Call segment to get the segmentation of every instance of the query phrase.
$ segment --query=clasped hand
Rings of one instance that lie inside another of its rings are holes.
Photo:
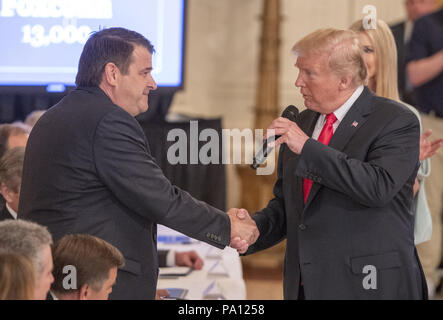
[[[249,246],[255,243],[259,236],[259,232],[257,226],[255,222],[250,216],[247,211],[248,210],[243,209],[231,208],[228,212],[231,224],[231,241],[230,246],[235,249],[241,254],[246,252]]]

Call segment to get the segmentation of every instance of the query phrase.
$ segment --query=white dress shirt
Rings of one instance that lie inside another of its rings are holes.
[[[333,126],[333,132],[335,132],[339,125],[346,115],[347,113],[355,102],[360,96],[364,89],[364,85],[360,85],[354,92],[351,96],[343,105],[333,112],[337,120]],[[317,140],[324,126],[326,119],[326,114],[321,114],[318,119],[312,136],[313,139]]]
[[[6,202],[6,207],[9,212],[15,221],[16,219],[17,221],[17,214]]]

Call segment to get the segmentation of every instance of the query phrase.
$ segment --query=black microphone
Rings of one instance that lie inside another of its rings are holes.
[[[275,147],[268,147],[268,144],[276,140],[281,136],[277,135],[264,140],[262,148],[258,151],[256,155],[253,159],[253,163],[250,168],[256,169],[262,165],[265,161],[267,157],[272,151]],[[290,105],[282,112],[282,117],[286,118],[294,122],[296,122],[299,112],[299,111],[294,105]]]

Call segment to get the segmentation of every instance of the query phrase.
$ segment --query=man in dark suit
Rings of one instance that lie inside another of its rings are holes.
[[[419,146],[419,124],[416,116],[399,103],[375,96],[364,85],[367,73],[357,35],[350,30],[324,29],[313,33],[298,42],[293,49],[298,57],[296,65],[299,70],[296,86],[300,87],[307,109],[300,114],[296,123],[284,118],[278,118],[269,127],[281,136],[274,144],[281,145],[278,168],[278,179],[274,188],[274,197],[263,210],[253,215],[260,232],[260,239],[245,253],[250,254],[270,247],[287,238],[284,272],[284,298],[289,299],[420,299],[426,295],[424,278],[414,245],[412,204],[414,179],[418,168]]]
[[[251,218],[244,223],[235,216],[236,210],[231,209],[229,215],[193,198],[189,194],[170,184],[152,157],[143,131],[134,117],[148,109],[148,93],[157,87],[151,75],[153,47],[148,40],[138,33],[121,28],[110,28],[94,33],[86,43],[79,62],[79,69],[76,80],[77,88],[44,114],[32,130],[26,149],[18,217],[32,220],[48,227],[55,240],[72,233],[89,234],[99,237],[117,247],[123,254],[126,262],[124,267],[119,269],[117,282],[110,299],[154,299],[158,274],[158,261],[156,245],[156,222],[222,249],[227,245],[246,246],[254,242],[258,236],[257,227]]]

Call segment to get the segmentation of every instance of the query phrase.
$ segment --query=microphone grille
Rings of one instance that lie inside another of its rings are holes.
[[[290,105],[283,111],[282,116],[283,117],[295,122],[297,117],[298,117],[299,111],[294,105]]]

